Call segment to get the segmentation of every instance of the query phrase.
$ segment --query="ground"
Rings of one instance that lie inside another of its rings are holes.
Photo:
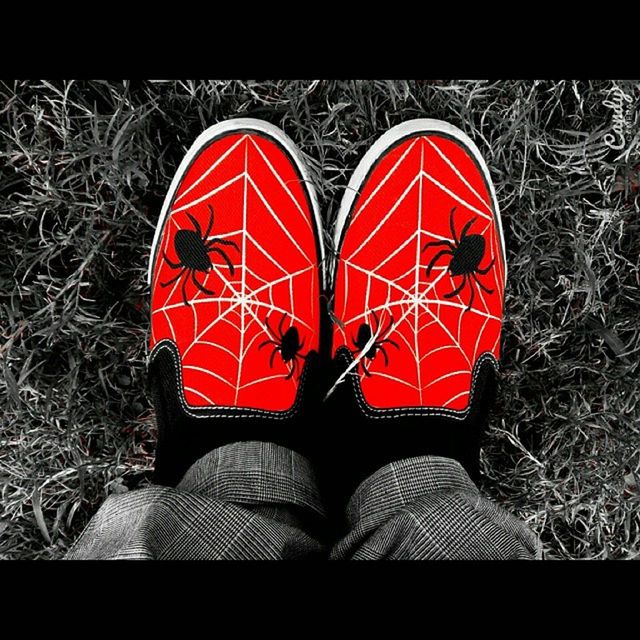
[[[151,241],[165,191],[184,152],[203,129],[226,118],[242,116],[262,118],[282,127],[307,155],[325,218],[327,240],[345,184],[363,153],[386,128],[414,116],[444,119],[463,129],[480,147],[492,172],[505,226],[508,265],[501,387],[482,452],[483,491],[525,520],[541,536],[548,558],[632,558],[640,556],[640,389],[638,384],[640,343],[640,139],[640,82],[504,81],[336,81],[76,82],[0,81],[0,403],[0,558],[60,558],[107,495],[147,485],[153,463],[155,426],[145,378],[149,300],[145,278]]]

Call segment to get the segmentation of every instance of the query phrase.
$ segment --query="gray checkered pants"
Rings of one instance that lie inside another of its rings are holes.
[[[481,495],[462,467],[454,460],[438,457],[418,457],[387,464],[359,485],[347,506],[348,533],[333,546],[321,541],[326,516],[312,468],[304,457],[283,447],[263,442],[240,442],[217,448],[196,462],[176,488],[154,486],[107,498],[67,555],[67,559],[289,559],[313,557],[339,559],[526,559],[541,557],[541,546],[535,534],[523,523]]]

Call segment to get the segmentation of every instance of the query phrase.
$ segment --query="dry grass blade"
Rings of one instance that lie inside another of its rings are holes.
[[[36,487],[33,492],[32,497],[32,505],[35,518],[41,533],[47,544],[51,545],[51,538],[44,517],[41,504],[41,491],[40,487]]]

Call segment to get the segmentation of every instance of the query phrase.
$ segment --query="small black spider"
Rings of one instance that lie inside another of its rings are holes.
[[[269,315],[265,319],[265,323],[269,332],[275,339],[269,339],[261,343],[257,349],[261,349],[265,346],[270,344],[274,346],[269,363],[272,369],[275,355],[279,352],[283,361],[289,368],[289,372],[285,379],[290,379],[298,369],[298,358],[306,359],[306,356],[298,352],[304,347],[304,341],[300,344],[298,329],[292,325],[283,334],[283,324],[287,314],[283,313],[282,317],[279,323],[277,332],[273,331],[269,323]]]
[[[209,254],[213,252],[221,255],[229,268],[231,275],[234,275],[234,267],[226,253],[213,245],[217,244],[231,246],[240,251],[235,242],[215,237],[207,242],[208,237],[213,227],[214,221],[214,208],[209,204],[210,220],[206,231],[203,235],[199,222],[190,214],[186,214],[192,222],[195,230],[183,229],[178,230],[174,237],[174,248],[179,259],[178,263],[172,262],[163,250],[163,257],[172,269],[181,269],[180,273],[175,277],[164,283],[160,283],[162,287],[168,286],[186,274],[182,284],[182,295],[185,305],[190,305],[186,295],[186,284],[189,278],[204,294],[215,295],[215,292],[206,288],[196,279],[196,272],[206,272],[213,267]]]
[[[423,253],[428,247],[447,246],[449,249],[443,249],[433,257],[426,269],[426,275],[429,276],[434,265],[441,256],[452,255],[448,268],[449,273],[453,276],[462,276],[463,280],[459,286],[443,296],[448,299],[458,295],[468,282],[471,292],[471,297],[465,312],[471,309],[475,296],[475,291],[471,278],[483,290],[489,294],[493,294],[493,289],[489,289],[480,282],[476,274],[486,275],[493,266],[495,259],[492,259],[488,266],[483,269],[478,268],[485,254],[485,238],[478,234],[466,234],[477,218],[470,219],[463,228],[459,240],[456,233],[454,223],[454,213],[457,207],[453,207],[450,214],[450,226],[453,242],[446,240],[427,243],[423,248]]]
[[[351,339],[356,348],[352,353],[354,355],[364,350],[372,336],[376,334],[376,339],[367,350],[360,362],[362,369],[367,376],[371,376],[364,361],[365,358],[371,361],[375,358],[378,351],[382,353],[386,367],[388,364],[388,355],[383,345],[387,342],[399,350],[399,345],[393,340],[385,337],[395,322],[391,316],[389,322],[386,328],[379,332],[380,325],[378,317],[375,310],[371,310],[375,324],[373,331],[371,326],[366,323],[362,323],[358,330],[357,337]]]

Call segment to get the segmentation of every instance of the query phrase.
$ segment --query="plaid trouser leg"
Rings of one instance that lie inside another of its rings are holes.
[[[314,475],[307,461],[297,453],[271,443],[255,442],[238,442],[215,449],[192,465],[177,488],[155,486],[108,498],[93,518],[67,555],[67,559],[279,559],[310,557],[323,553],[325,548],[317,539],[316,532],[321,530],[325,514],[317,492]]]
[[[386,465],[373,474],[358,487],[346,508],[350,531],[332,550],[331,559],[531,559],[541,557],[541,546],[535,534],[523,523],[498,506],[483,497],[460,464],[448,458],[423,456],[403,460]]]

